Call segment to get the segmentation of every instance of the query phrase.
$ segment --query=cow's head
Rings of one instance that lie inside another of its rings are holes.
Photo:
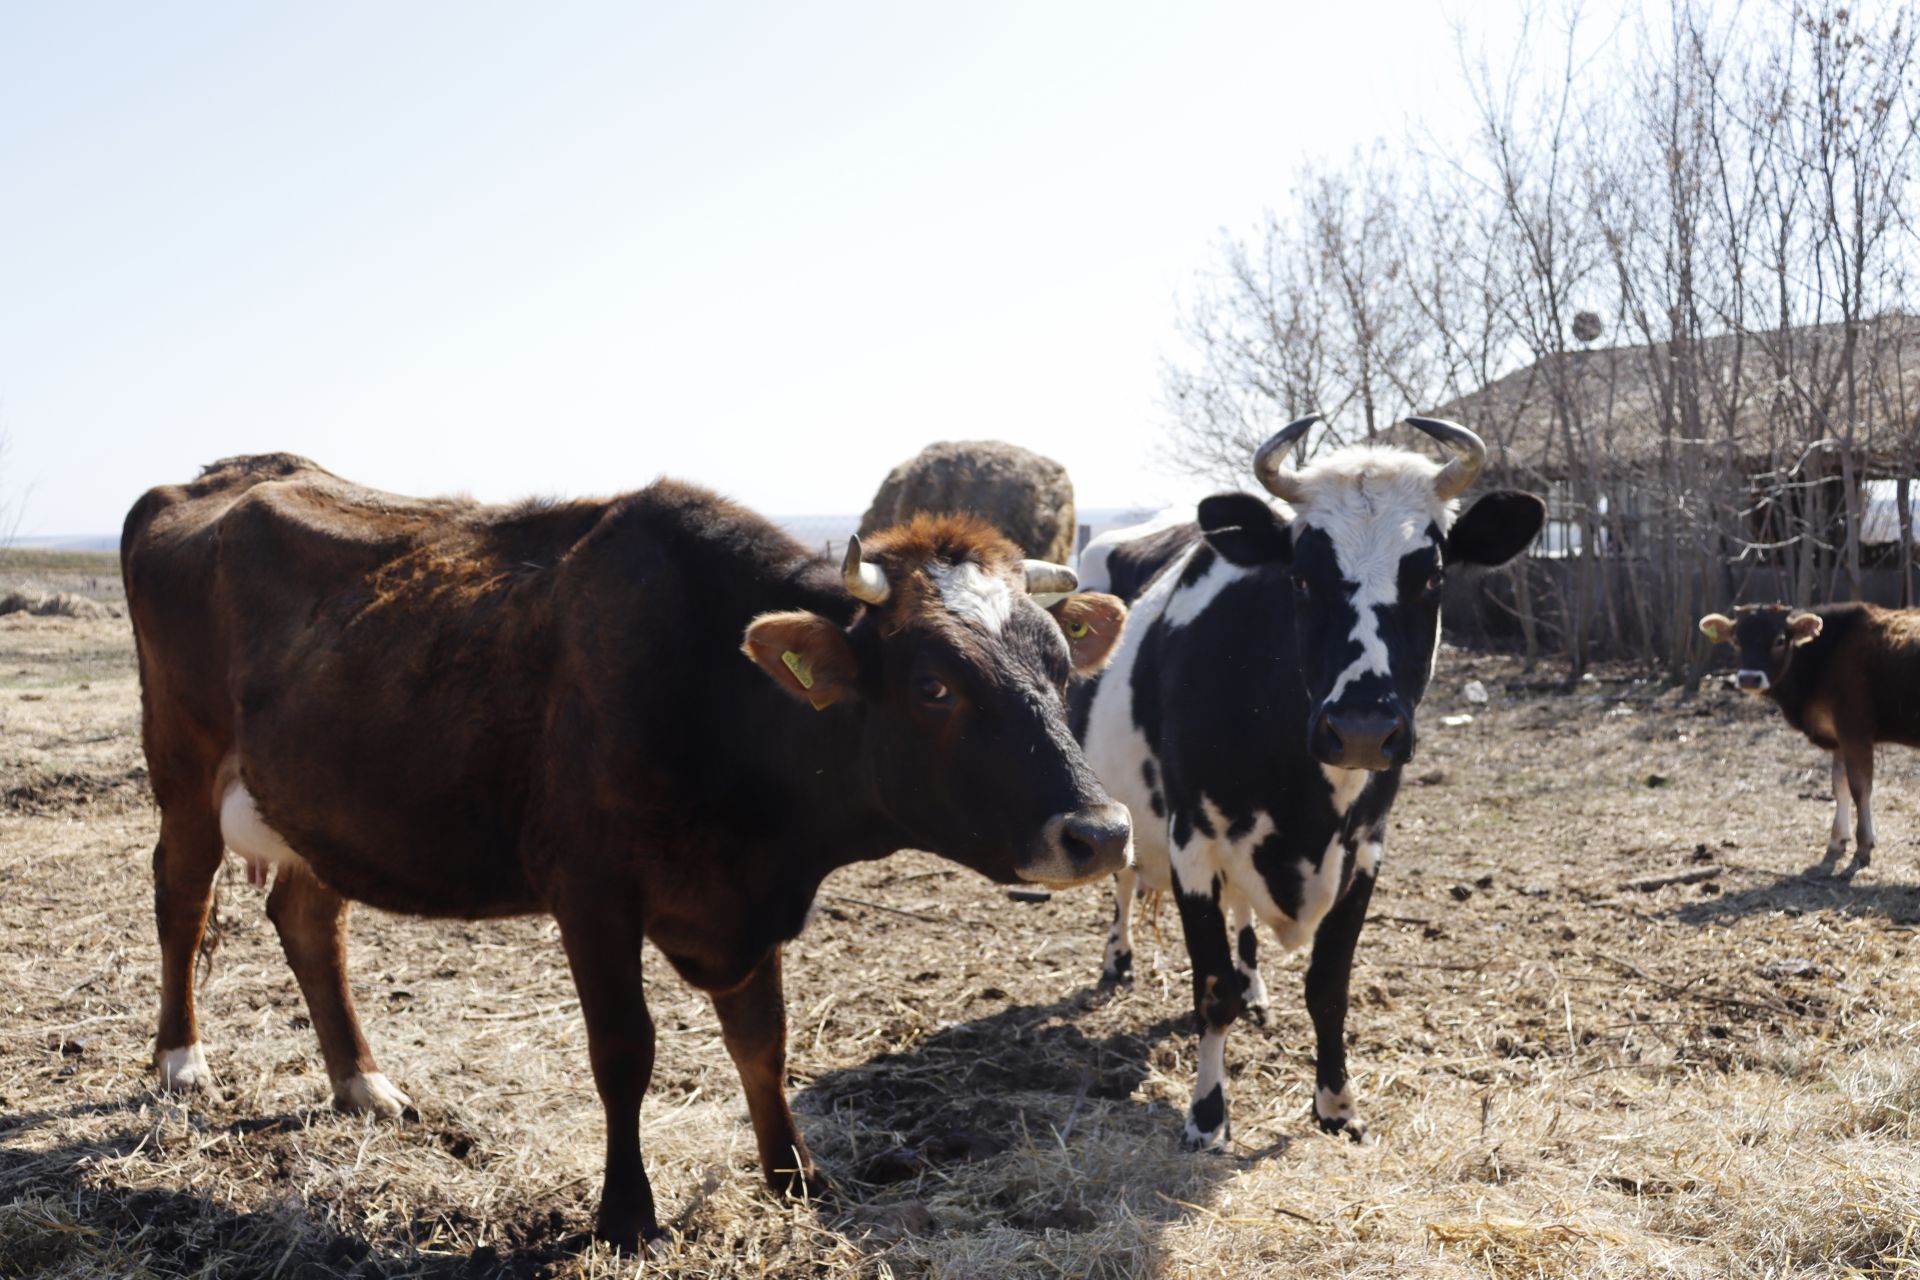
[[[1734,643],[1739,657],[1734,683],[1742,692],[1762,696],[1782,680],[1798,647],[1816,639],[1823,627],[1821,616],[1779,604],[1739,606],[1733,619],[1717,613],[1701,618],[1699,628],[1713,643]]]
[[[921,847],[955,859],[998,880],[1067,885],[1113,873],[1130,861],[1131,831],[1127,810],[1107,797],[1066,725],[1065,692],[1070,676],[1098,671],[1112,652],[1125,620],[1125,605],[1108,594],[1071,595],[1075,576],[1063,566],[1027,559],[995,529],[971,517],[922,517],[850,544],[842,573],[846,589],[866,606],[850,628],[808,611],[762,615],[748,627],[744,649],[786,692],[819,708],[851,703],[861,715],[861,769],[876,804]]]
[[[1441,597],[1447,570],[1457,565],[1500,565],[1517,555],[1536,537],[1544,519],[1544,504],[1534,495],[1510,491],[1487,493],[1456,519],[1457,499],[1484,466],[1485,445],[1465,427],[1435,419],[1413,418],[1408,422],[1440,441],[1456,456],[1443,465],[1412,451],[1370,447],[1349,447],[1298,471],[1285,464],[1285,454],[1319,418],[1308,416],[1285,427],[1255,453],[1255,472],[1267,489],[1292,507],[1291,519],[1251,494],[1219,495],[1201,502],[1199,520],[1209,544],[1227,560],[1244,565],[1272,563],[1288,569],[1297,649],[1311,705],[1308,747],[1327,766],[1384,770],[1407,762],[1415,746],[1414,711],[1431,676],[1437,651]]]

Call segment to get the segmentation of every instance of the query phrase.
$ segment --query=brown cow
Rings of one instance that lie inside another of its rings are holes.
[[[1700,619],[1700,630],[1716,643],[1735,643],[1740,659],[1734,682],[1745,693],[1773,698],[1792,726],[1832,754],[1831,775],[1836,812],[1821,866],[1830,870],[1846,847],[1849,794],[1857,811],[1855,856],[1839,877],[1850,878],[1870,863],[1875,840],[1870,808],[1875,743],[1884,742],[1920,747],[1920,610],[1892,610],[1854,602],[1799,610],[1776,604],[1741,606],[1733,619],[1714,613]]]
[[[729,1051],[740,1072],[765,1174],[777,1188],[817,1185],[817,1175],[786,1103],[781,943],[798,935],[817,886],[832,869],[911,846],[934,851],[999,880],[1071,884],[1113,873],[1129,858],[1129,820],[1093,778],[1065,723],[1068,676],[1098,668],[1116,640],[1125,609],[1111,597],[1072,596],[1044,611],[1028,593],[1071,590],[1070,571],[1030,560],[989,527],[965,518],[921,519],[853,545],[844,567],[816,558],[763,518],[697,488],[665,480],[617,499],[503,507],[393,496],[353,485],[296,456],[270,455],[217,462],[190,484],[150,490],[127,517],[121,554],[142,679],[145,745],[162,824],[154,862],[163,987],[155,1060],[167,1088],[207,1083],[189,980],[223,846],[279,872],[266,906],[309,1006],[339,1106],[397,1115],[409,1102],[378,1070],[357,1022],[344,968],[347,903],[465,920],[545,911],[556,917],[579,996],[609,1135],[598,1234],[629,1250],[660,1235],[637,1137],[655,1047],[641,981],[641,937],[650,938],[686,980],[711,994]]]

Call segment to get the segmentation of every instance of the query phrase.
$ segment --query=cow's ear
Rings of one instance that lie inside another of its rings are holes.
[[[1712,613],[1701,618],[1698,625],[1702,633],[1714,644],[1728,643],[1732,641],[1734,636],[1734,624],[1733,620],[1719,613]]]
[[[747,628],[742,650],[786,692],[820,710],[856,693],[858,664],[847,637],[836,623],[812,612],[798,611],[761,614]]]
[[[1447,535],[1444,555],[1446,562],[1498,566],[1506,563],[1521,553],[1537,536],[1544,522],[1546,507],[1539,497],[1527,493],[1505,490],[1486,493],[1455,521]]]
[[[1291,529],[1264,500],[1251,494],[1228,493],[1206,497],[1198,505],[1197,518],[1206,541],[1221,556],[1235,565],[1250,566],[1292,559]]]
[[[1074,672],[1079,675],[1090,675],[1100,670],[1112,655],[1123,630],[1127,614],[1126,606],[1116,597],[1107,593],[1090,592],[1066,596],[1047,608],[1067,638]]]
[[[1823,620],[1819,615],[1808,612],[1799,611],[1789,615],[1786,621],[1786,630],[1793,646],[1804,645],[1817,637],[1823,629]]]

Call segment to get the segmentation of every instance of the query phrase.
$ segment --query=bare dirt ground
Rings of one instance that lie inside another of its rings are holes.
[[[811,1145],[838,1190],[822,1204],[777,1201],[760,1184],[742,1099],[709,1007],[656,962],[652,999],[661,1042],[643,1137],[674,1254],[648,1270],[679,1276],[1703,1276],[1890,1275],[1920,1268],[1920,997],[1912,954],[1920,943],[1920,754],[1883,749],[1876,798],[1882,842],[1873,868],[1850,884],[1801,877],[1823,846],[1829,813],[1824,759],[1766,708],[1716,687],[1693,699],[1610,672],[1569,696],[1539,687],[1510,660],[1447,652],[1423,716],[1425,744],[1396,810],[1386,869],[1357,963],[1351,1037],[1357,1094],[1379,1141],[1364,1148],[1318,1134],[1311,1121],[1311,1035],[1298,992],[1302,957],[1266,950],[1276,1026],[1236,1029],[1228,1048],[1234,1135],[1224,1157],[1182,1153],[1179,1122],[1194,1069],[1184,954],[1171,908],[1141,934],[1138,982],[1115,992],[1096,988],[1109,891],[1085,888],[1033,907],[920,853],[842,872],[825,886],[822,917],[789,951],[793,1094]],[[205,1098],[157,1095],[148,1068],[158,982],[147,861],[156,829],[139,748],[137,690],[125,620],[0,616],[0,1276],[613,1276],[638,1269],[580,1241],[597,1195],[600,1127],[577,1010],[552,925],[541,920],[450,926],[357,912],[353,974],[370,1040],[421,1118],[391,1125],[331,1112],[315,1043],[256,891],[230,859],[200,1009],[220,1088]],[[0,585],[118,597],[109,562],[0,559]],[[1642,893],[1622,882],[1690,870],[1716,877]],[[1468,707],[1460,689],[1477,677],[1493,700]]]

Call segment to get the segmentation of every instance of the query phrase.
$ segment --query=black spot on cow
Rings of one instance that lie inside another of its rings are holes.
[[[1318,867],[1318,858],[1326,856],[1324,848],[1317,856],[1287,840],[1283,833],[1276,831],[1254,846],[1252,859],[1256,869],[1261,875],[1276,906],[1290,918],[1298,918],[1304,891],[1304,877]]]
[[[1149,793],[1149,804],[1155,816],[1164,819],[1168,813],[1164,795],[1157,790]]]
[[[1256,814],[1249,810],[1238,815],[1230,823],[1227,830],[1228,839],[1237,841],[1245,837],[1252,829],[1256,820]]]
[[[1213,1089],[1193,1103],[1191,1115],[1193,1125],[1200,1133],[1210,1135],[1220,1128],[1225,1118],[1223,1086],[1216,1085]]]
[[[1241,963],[1251,971],[1257,964],[1257,937],[1254,929],[1250,924],[1240,929],[1237,941],[1238,952]]]
[[[1142,770],[1143,779],[1147,787],[1151,790],[1158,788],[1158,771],[1155,763],[1151,758],[1143,761]]]

